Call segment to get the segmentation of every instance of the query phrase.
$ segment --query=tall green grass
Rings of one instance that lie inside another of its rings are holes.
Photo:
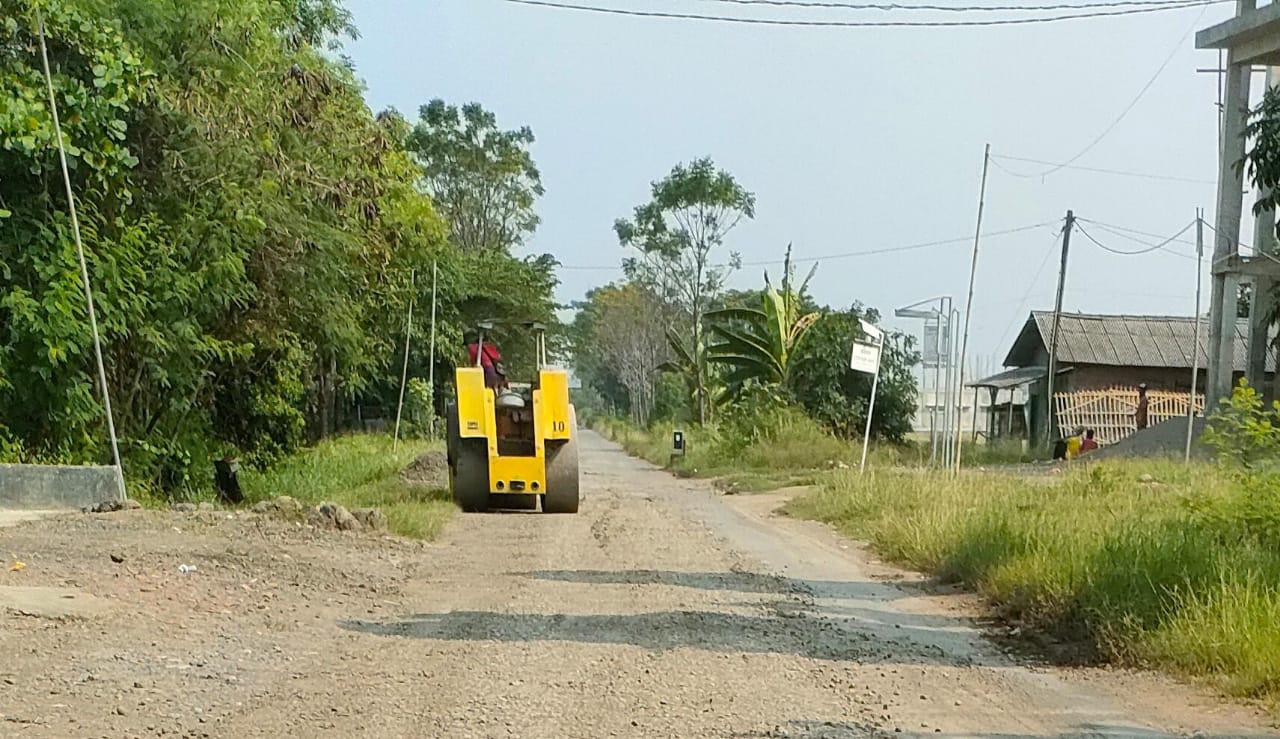
[[[627,452],[661,466],[670,465],[676,473],[733,478],[747,483],[748,489],[812,483],[821,471],[858,465],[862,456],[860,441],[837,438],[797,409],[787,409],[754,417],[750,425],[742,423],[700,426],[660,421],[643,430],[626,419],[599,415],[591,426],[622,446]],[[874,443],[870,446],[867,463],[870,468],[923,468],[929,465],[930,449],[928,442]],[[987,444],[964,443],[961,460],[964,467],[983,467],[1031,462],[1036,455],[1024,452],[1020,441]],[[686,455],[672,459],[672,433],[678,429],[683,432],[686,442]]]
[[[670,422],[657,422],[647,429],[638,428],[626,420],[611,418],[598,418],[595,428],[632,454],[660,466],[670,466],[677,474],[727,478],[741,490],[762,490],[801,484],[812,484],[824,471],[854,462],[855,450],[850,442],[835,438],[810,419],[797,412],[771,415],[748,437],[739,430],[711,425],[703,427],[678,425]],[[672,436],[677,429],[683,432],[686,444],[685,455],[672,458]]]
[[[308,504],[330,501],[352,508],[377,507],[386,515],[390,530],[400,535],[424,539],[434,538],[456,510],[447,491],[438,487],[406,481],[399,473],[427,450],[443,450],[442,443],[417,440],[403,440],[394,451],[391,437],[378,434],[357,434],[329,439],[281,460],[265,471],[245,470],[240,477],[248,504],[286,494]]]
[[[923,471],[873,471],[864,476],[836,472],[825,487],[790,504],[793,514],[828,521],[850,535],[870,541],[885,557],[977,589],[999,607],[1008,618],[1079,643],[1098,657],[1125,664],[1148,665],[1208,678],[1233,695],[1276,701],[1280,692],[1280,485],[1234,477],[1213,467],[1154,462],[1120,462],[1076,467],[1061,476],[1024,477],[968,471],[956,478]]]

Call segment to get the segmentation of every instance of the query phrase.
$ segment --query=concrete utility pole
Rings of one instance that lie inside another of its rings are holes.
[[[1057,350],[1068,260],[1070,239],[1075,220],[1072,210],[1067,210],[1063,232],[1060,266],[1049,350],[1046,384],[1046,404],[1047,412],[1046,445],[1052,448],[1055,410],[1054,405],[1054,390],[1057,367]]]

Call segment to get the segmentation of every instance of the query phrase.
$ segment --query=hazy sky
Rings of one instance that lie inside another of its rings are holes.
[[[1192,31],[1231,16],[1231,5],[1031,26],[943,29],[800,29],[591,15],[484,0],[348,0],[362,37],[347,46],[375,109],[393,106],[413,117],[419,105],[437,96],[453,103],[477,101],[495,112],[503,127],[531,126],[538,140],[534,152],[547,192],[538,207],[544,221],[529,250],[552,253],[569,267],[616,267],[623,255],[611,224],[647,198],[649,185],[678,162],[708,155],[758,195],[757,217],[732,233],[728,245],[747,261],[780,259],[788,241],[803,258],[972,236],[984,143],[991,142],[993,153],[1061,162],[1083,149],[1129,104],[1176,47],[1173,58],[1126,118],[1074,165],[1150,173],[1205,182],[1162,181],[1064,169],[1044,178],[1017,178],[994,166],[989,176],[985,232],[1049,222],[1053,225],[983,240],[970,344],[978,357],[1001,359],[1030,307],[1052,308],[1057,259],[1054,236],[1068,207],[1083,218],[1168,236],[1190,223],[1200,205],[1212,216],[1216,170],[1216,76],[1194,71],[1216,66],[1216,52],[1195,50]],[[1191,314],[1194,297],[1194,246],[1140,256],[1108,255],[1078,233],[1073,239],[1066,308],[1100,312]],[[942,293],[964,300],[971,244],[961,243],[879,256],[823,260],[811,288],[817,300],[839,307],[860,300],[891,316],[893,308]],[[799,18],[896,18],[842,11],[744,10],[703,0],[599,0],[617,7]],[[620,270],[564,269],[559,297],[566,302],[620,275]],[[1093,236],[1114,249],[1138,249],[1142,246],[1086,224]],[[732,279],[737,287],[761,285],[761,267],[746,267]],[[1040,172],[1043,165],[1000,161],[1008,170]]]

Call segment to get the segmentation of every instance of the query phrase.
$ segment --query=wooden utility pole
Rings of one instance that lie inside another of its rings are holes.
[[[399,434],[407,377],[412,329],[412,317],[413,313],[415,281],[416,273],[411,270],[410,295],[406,320],[406,337],[401,379],[393,439],[393,452],[398,449]]]
[[[1075,220],[1072,210],[1067,210],[1063,232],[1060,266],[1049,350],[1046,384],[1046,414],[1047,418],[1046,445],[1051,447],[1053,442],[1054,416],[1054,388],[1057,369],[1057,351],[1068,261],[1070,240]]]
[[[958,474],[961,466],[962,448],[963,399],[965,368],[967,357],[967,346],[973,307],[973,299],[979,252],[979,247],[985,203],[985,195],[990,157],[990,143],[985,146],[974,242],[972,252],[970,276],[964,318],[964,326],[958,366],[958,379],[956,387],[957,401],[957,414],[955,432],[954,474]],[[977,409],[975,400],[974,423],[976,429],[977,417]]]
[[[432,270],[432,298],[430,328],[430,338],[428,358],[428,384],[431,394],[431,416],[429,433],[431,437],[435,439],[436,427],[436,416],[435,412],[436,404],[434,378],[436,331],[437,297],[437,262],[433,259]]]
[[[1191,384],[1188,402],[1187,427],[1184,462],[1190,464],[1194,429],[1196,391],[1198,382],[1199,368],[1201,307],[1203,251],[1203,209],[1196,209],[1196,254],[1197,258],[1194,321],[1194,336],[1192,352],[1192,365]]]

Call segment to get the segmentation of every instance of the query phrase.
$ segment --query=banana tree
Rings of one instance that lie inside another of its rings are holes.
[[[709,312],[707,316],[715,343],[707,348],[707,359],[712,362],[732,366],[732,370],[725,379],[732,392],[751,379],[771,386],[785,383],[797,348],[807,333],[821,315],[818,311],[804,312],[802,296],[817,267],[816,263],[798,288],[793,285],[793,266],[791,262],[791,247],[788,246],[781,289],[774,288],[766,271],[766,287],[761,296],[761,308],[731,307]]]
[[[706,398],[708,415],[714,415],[715,410],[724,400],[724,388],[711,377],[707,371],[708,353],[705,344],[697,345],[691,353],[688,342],[670,329],[667,332],[667,339],[670,349],[671,359],[658,366],[659,370],[676,374],[683,381],[689,406],[697,417],[700,398]]]

